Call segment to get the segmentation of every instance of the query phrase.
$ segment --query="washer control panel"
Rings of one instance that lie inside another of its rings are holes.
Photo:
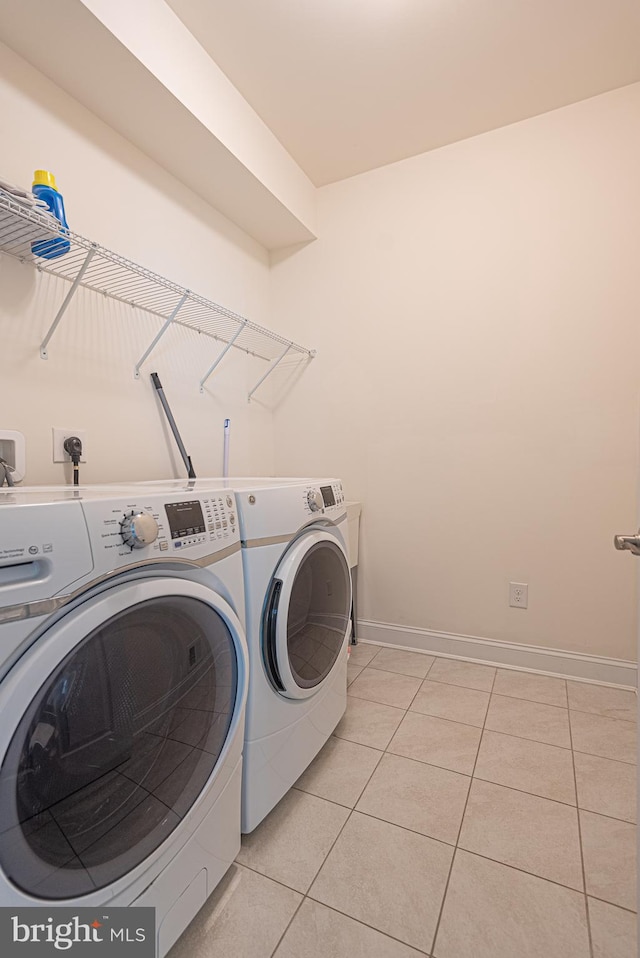
[[[180,500],[165,504],[170,537],[173,550],[184,549],[212,540],[230,538],[236,534],[235,502],[231,494]]]
[[[183,491],[174,495],[145,494],[143,490],[137,497],[125,500],[118,498],[84,502],[83,505],[95,559],[99,565],[122,566],[148,558],[155,559],[181,556],[194,560],[216,553],[239,540],[235,497],[230,493],[189,495]]]

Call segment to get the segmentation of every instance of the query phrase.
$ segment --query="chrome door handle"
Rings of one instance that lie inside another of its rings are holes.
[[[632,552],[635,556],[640,556],[640,529],[639,533],[631,536],[619,535],[614,535],[614,545],[617,550],[627,550]]]

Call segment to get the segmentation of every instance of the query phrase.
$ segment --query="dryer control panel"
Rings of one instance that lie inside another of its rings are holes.
[[[341,481],[332,481],[332,482],[307,487],[305,491],[305,503],[306,511],[312,513],[324,513],[343,512],[345,500]]]

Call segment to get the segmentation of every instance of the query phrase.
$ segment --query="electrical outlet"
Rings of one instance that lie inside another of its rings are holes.
[[[519,583],[509,582],[509,606],[517,608],[522,608],[526,609],[528,606],[528,584],[524,583]]]
[[[82,444],[82,454],[80,460],[82,463],[86,462],[86,430],[80,429],[64,429],[53,427],[52,431],[53,435],[53,463],[59,463],[70,462],[71,458],[64,449],[64,441],[68,438],[75,436],[81,440]]]

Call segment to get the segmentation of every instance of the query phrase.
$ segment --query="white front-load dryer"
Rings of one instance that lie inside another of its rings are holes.
[[[246,620],[250,662],[250,681],[247,708],[242,795],[242,832],[251,832],[290,789],[329,738],[346,709],[347,658],[351,627],[351,581],[347,547],[347,514],[340,480],[278,479],[271,480],[231,479],[236,495],[241,532],[246,598]]]
[[[151,489],[162,489],[177,493],[201,488],[201,484],[235,492],[241,536],[245,589],[246,629],[250,666],[243,762],[242,805],[242,832],[251,832],[290,789],[328,739],[346,710],[347,658],[351,626],[351,580],[348,553],[347,511],[341,482],[335,479],[230,477],[225,479],[163,480],[146,484]]]
[[[0,899],[1,906],[152,906],[156,911],[157,958],[164,956],[229,868],[240,846],[240,801],[248,658],[244,627],[242,563],[234,497],[201,487],[197,494],[93,489],[15,489],[0,492]]]

